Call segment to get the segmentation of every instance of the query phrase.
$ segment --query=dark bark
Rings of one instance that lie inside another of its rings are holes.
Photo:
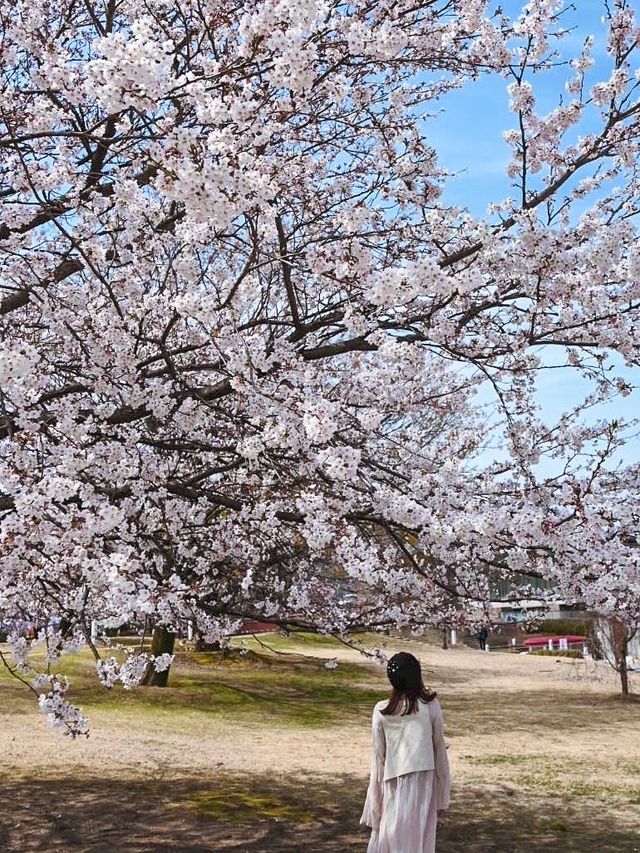
[[[628,641],[627,642],[626,631],[620,638],[616,645],[617,661],[617,666],[620,677],[621,689],[621,694],[623,698],[627,698],[630,694],[627,663]]]
[[[626,667],[626,661],[622,663],[619,672],[620,672],[621,686],[621,694],[623,698],[627,698],[630,694],[627,665]]]
[[[152,640],[152,655],[157,656],[167,653],[173,654],[176,634],[163,627],[156,626],[153,631]],[[146,686],[161,687],[166,687],[168,683],[169,672],[169,668],[161,672],[156,672],[153,662],[150,662],[143,678],[141,684]]]
[[[614,617],[611,622],[611,633],[614,656],[615,668],[620,677],[621,696],[626,699],[630,694],[627,662],[628,646],[630,638],[630,634],[628,626],[620,619]]]

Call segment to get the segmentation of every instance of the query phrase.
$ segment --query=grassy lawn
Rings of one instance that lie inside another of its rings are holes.
[[[334,670],[327,670],[324,659],[312,657],[300,652],[337,649],[336,641],[325,638],[301,638],[297,647],[293,640],[274,636],[268,639],[269,647],[288,654],[272,654],[255,640],[246,640],[247,653],[239,653],[239,642],[231,653],[207,652],[195,653],[178,650],[168,688],[125,690],[119,685],[107,691],[97,680],[92,656],[86,651],[64,657],[63,671],[71,678],[72,701],[89,712],[110,710],[119,715],[147,715],[164,717],[165,721],[179,726],[184,714],[200,714],[220,718],[236,718],[239,713],[246,722],[289,724],[303,726],[322,726],[360,720],[380,697],[367,682],[361,666],[355,663],[343,663]],[[33,714],[33,703],[21,684],[0,667],[0,687],[2,691],[2,712]],[[33,667],[44,666],[41,656],[33,654]]]
[[[71,677],[73,698],[93,719],[94,734],[76,745],[47,732],[24,689],[0,670],[0,851],[27,853],[44,849],[93,853],[159,851],[329,851],[366,850],[367,832],[357,826],[367,781],[370,708],[386,691],[384,670],[328,638],[267,636],[244,641],[248,652],[216,653],[194,653],[179,648],[168,689],[106,690],[96,682],[92,660],[85,652],[66,659],[64,669]],[[633,853],[640,850],[640,704],[621,702],[611,691],[570,681],[571,664],[467,651],[444,652],[434,646],[404,642],[423,657],[426,680],[436,686],[444,709],[454,777],[454,803],[440,826],[438,853]],[[392,639],[363,637],[362,644],[398,646]],[[340,660],[336,670],[324,667],[331,656]]]

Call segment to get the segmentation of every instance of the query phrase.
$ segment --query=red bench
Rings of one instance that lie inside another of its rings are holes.
[[[558,648],[560,644],[560,640],[566,640],[568,647],[575,646],[581,646],[587,642],[587,637],[580,635],[558,635],[554,636],[537,636],[528,638],[524,640],[524,645],[529,648],[548,647],[549,641],[553,641],[553,647]]]

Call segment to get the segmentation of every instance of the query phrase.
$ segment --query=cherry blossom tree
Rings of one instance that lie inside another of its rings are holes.
[[[615,466],[628,425],[584,416],[585,411],[630,388],[611,366],[637,365],[640,256],[634,220],[638,210],[637,23],[628,2],[607,5],[609,77],[593,80],[590,40],[566,66],[566,92],[551,113],[538,111],[532,79],[554,65],[566,30],[560,1],[533,0],[510,16],[486,0],[255,0],[150,0],[143,6],[130,0],[18,0],[1,10],[0,271],[0,615],[64,619],[64,630],[45,630],[50,665],[71,645],[90,643],[104,684],[138,682],[149,661],[141,655],[102,660],[88,633],[92,618],[111,628],[146,615],[170,633],[192,620],[209,641],[229,635],[245,616],[342,634],[357,627],[424,626],[471,617],[486,602],[491,574],[541,573],[568,596],[604,611],[639,618],[640,574],[628,537],[637,525],[638,466]],[[512,196],[496,200],[483,219],[441,200],[448,176],[430,142],[430,121],[452,92],[487,74],[503,76],[515,119],[510,131]],[[536,404],[536,377],[561,364],[591,383],[588,398],[549,424]],[[41,673],[32,684],[52,722],[74,734],[87,724],[66,701],[63,677]],[[14,636],[12,670],[28,681],[28,644]],[[357,602],[343,603],[339,590],[346,583],[358,590]],[[486,449],[489,432],[501,450],[493,456]],[[166,671],[171,655],[160,653],[156,668]],[[539,464],[547,458],[556,466],[551,476]]]
[[[632,695],[629,681],[629,666],[628,661],[631,643],[636,636],[638,630],[637,626],[632,626],[616,616],[605,618],[599,618],[596,622],[596,636],[600,653],[604,659],[619,676],[621,695],[624,699]]]

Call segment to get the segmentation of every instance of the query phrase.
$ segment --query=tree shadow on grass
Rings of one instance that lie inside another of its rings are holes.
[[[227,851],[259,853],[341,853],[367,850],[367,830],[357,825],[367,782],[358,777],[291,777],[222,773],[211,778],[101,779],[44,778],[0,783],[0,849],[9,853],[34,853],[43,849],[73,853],[200,853]],[[580,853],[633,853],[640,850],[638,831],[622,825],[619,816],[593,804],[566,804],[550,798],[528,799],[525,794],[504,789],[457,789],[456,798],[439,831],[438,853]]]
[[[640,850],[640,811],[632,808],[621,811],[619,807],[588,801],[567,801],[557,797],[541,796],[505,788],[465,788],[457,792],[456,801],[443,819],[439,832],[438,853],[571,853],[635,853]]]

